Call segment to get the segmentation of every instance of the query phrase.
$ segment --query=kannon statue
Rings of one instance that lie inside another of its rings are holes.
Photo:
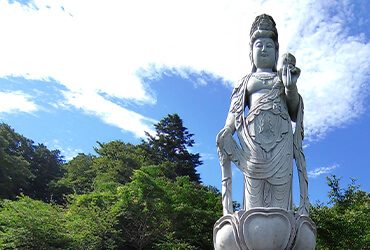
[[[308,186],[306,164],[302,149],[303,131],[303,101],[297,90],[297,80],[302,72],[296,66],[296,58],[288,52],[282,56],[278,66],[279,51],[278,34],[274,20],[271,16],[264,14],[256,17],[252,25],[250,33],[250,58],[252,66],[252,72],[243,77],[236,85],[232,93],[230,107],[224,128],[218,133],[216,141],[222,169],[222,187],[223,215],[233,214],[232,199],[232,184],[231,161],[242,171],[244,178],[244,196],[242,210],[246,211],[256,208],[277,208],[287,211],[293,211],[292,187],[293,171],[293,160],[295,159],[298,170],[300,186],[300,203],[297,214],[309,216]],[[239,143],[232,137],[236,131]],[[296,124],[293,134],[292,121]],[[237,229],[233,229],[236,235]]]

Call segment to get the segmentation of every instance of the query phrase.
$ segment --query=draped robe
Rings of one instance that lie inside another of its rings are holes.
[[[300,213],[308,214],[308,206],[307,175],[305,167],[305,161],[302,149],[303,129],[303,102],[299,95],[299,103],[296,129],[294,135],[292,130],[291,119],[288,112],[285,94],[285,88],[283,84],[276,75],[272,89],[262,95],[259,99],[252,103],[247,115],[245,115],[245,108],[248,102],[247,84],[251,75],[249,74],[240,81],[232,93],[230,112],[235,116],[235,126],[241,147],[237,143],[232,137],[226,139],[224,149],[225,152],[244,174],[244,200],[243,209],[247,210],[256,207],[279,207],[288,210],[293,210],[292,195],[292,178],[293,158],[296,159],[299,175],[301,200],[300,203]]]

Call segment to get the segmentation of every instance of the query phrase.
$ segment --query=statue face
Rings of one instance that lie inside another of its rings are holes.
[[[276,62],[276,50],[274,41],[270,38],[259,38],[257,39],[256,39],[253,45],[253,61],[257,69],[272,69],[274,66]]]

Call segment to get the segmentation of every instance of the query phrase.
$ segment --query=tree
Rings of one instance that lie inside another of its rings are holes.
[[[351,178],[351,182],[345,190],[339,186],[341,178],[337,178],[334,174],[333,176],[327,177],[327,182],[330,188],[329,195],[330,200],[327,205],[321,204],[320,203],[312,206],[310,216],[316,224],[318,237],[317,240],[317,249],[370,249],[370,226],[368,222],[370,211],[370,194],[359,189],[359,186],[355,184],[356,180]],[[331,207],[327,206],[331,204]]]
[[[120,196],[118,205],[121,212],[118,217],[118,223],[116,227],[122,233],[121,237],[124,241],[124,249],[143,249],[147,247],[152,246],[155,241],[164,237],[168,231],[170,223],[170,217],[173,212],[171,200],[168,196],[168,194],[158,180],[152,178],[147,174],[140,170],[135,171],[131,182],[120,188],[119,196]]]
[[[37,201],[25,196],[20,196],[17,201],[3,200],[1,204],[0,215],[0,248],[3,249],[63,249],[75,249],[79,245],[75,245],[73,240],[68,233],[65,227],[65,222],[63,218],[64,213],[61,207],[54,205],[45,203],[41,201]]]
[[[100,189],[87,194],[79,195],[72,195],[67,206],[66,219],[66,227],[74,241],[79,243],[80,248],[85,249],[213,249],[212,236],[213,223],[222,215],[221,197],[218,191],[213,188],[194,183],[187,176],[179,177],[174,181],[164,177],[153,177],[146,172],[149,167],[144,170],[135,170],[131,178],[133,180],[123,185],[117,184],[114,188]]]
[[[96,172],[97,176],[95,179],[96,188],[100,185],[110,183],[112,182],[117,183],[124,184],[131,181],[130,177],[132,176],[134,170],[139,169],[145,161],[145,157],[140,154],[142,149],[132,144],[117,140],[106,143],[102,143],[98,142],[100,148],[95,148],[96,153],[100,155],[94,159],[92,168],[93,167]]]
[[[87,154],[80,153],[75,157],[71,160],[63,165],[63,168],[65,172],[64,176],[58,182],[56,186],[63,188],[68,190],[64,191],[68,193],[83,194],[90,193],[93,189],[93,185],[96,174],[96,170],[92,167],[95,156],[90,154],[86,155]]]
[[[116,209],[115,203],[116,205],[118,200],[117,190],[113,191],[109,189],[104,191],[94,191],[88,194],[76,195],[71,195],[66,209],[68,211],[65,216],[66,223],[66,227],[73,240],[79,244],[75,249],[120,249],[119,246],[122,245],[122,239],[118,237],[120,232],[115,229],[117,222],[117,217],[121,210]]]
[[[33,197],[20,196],[18,201],[4,200],[0,207],[0,248],[31,249],[54,249],[58,248],[71,249],[213,249],[212,232],[214,223],[222,214],[221,194],[213,187],[206,187],[200,184],[195,168],[201,164],[199,154],[190,154],[186,148],[193,146],[192,136],[182,124],[181,119],[176,115],[170,115],[155,126],[159,136],[150,138],[138,146],[116,140],[100,144],[95,150],[98,156],[79,154],[65,165],[59,151],[50,151],[42,144],[34,145],[33,141],[27,139],[17,134],[11,129],[2,137],[0,132],[0,158],[0,162],[7,162],[7,169],[0,165],[0,175],[5,170],[10,172],[0,177],[11,176],[10,180],[15,179],[13,195],[23,192]],[[11,168],[16,163],[24,163],[23,175],[17,176],[18,172]],[[56,204],[64,202],[63,207]],[[67,194],[63,200],[61,194]],[[31,198],[43,200],[36,201]]]
[[[63,174],[62,169],[63,158],[58,150],[54,150],[50,151],[46,146],[42,144],[34,145],[34,142],[17,133],[6,124],[0,124],[0,198],[14,199],[22,193],[35,199],[38,199],[49,202],[54,191],[50,188],[50,183],[60,178]]]
[[[32,147],[33,141],[29,140],[17,133],[6,124],[2,123],[0,126],[0,198],[13,199],[29,186],[31,181],[36,177],[30,170],[29,167],[30,163],[23,157],[27,155],[32,155]]]
[[[189,176],[191,181],[200,182],[200,178],[198,173],[196,173],[196,167],[202,164],[199,153],[195,154],[189,152],[188,147],[193,147],[194,141],[192,138],[195,135],[189,132],[187,128],[183,126],[183,121],[177,114],[169,115],[154,125],[156,130],[156,137],[146,132],[147,140],[142,143],[142,147],[149,155],[154,165],[159,165],[167,161],[175,164],[173,171],[175,177],[185,176]]]
[[[222,215],[222,206],[221,195],[218,190],[213,187],[201,185],[194,182],[187,176],[177,177],[175,182],[164,179],[158,179],[172,202],[173,212],[170,216],[171,220],[171,224],[169,232],[166,235],[169,240],[163,242],[164,246],[169,243],[174,242],[186,243],[189,250],[191,246],[195,249],[213,249],[213,228],[214,224]]]
[[[53,185],[49,184],[58,180],[62,177],[63,173],[62,165],[64,161],[61,155],[59,150],[50,150],[43,144],[39,144],[37,145],[32,145],[32,153],[25,159],[30,163],[29,167],[32,173],[35,177],[27,188],[24,189],[23,193],[31,198],[41,200],[45,202],[49,202],[53,199],[56,201],[62,199],[61,195],[53,189]]]

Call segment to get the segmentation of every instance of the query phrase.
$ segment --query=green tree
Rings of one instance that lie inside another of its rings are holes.
[[[102,143],[98,142],[100,148],[95,148],[95,150],[98,155],[93,162],[93,167],[96,172],[97,176],[95,179],[96,189],[101,185],[112,183],[117,183],[124,184],[131,181],[130,177],[132,176],[134,170],[138,169],[142,166],[145,161],[145,156],[140,154],[143,150],[137,146],[117,140],[106,143]]]
[[[200,182],[199,174],[196,171],[196,167],[202,164],[199,153],[193,154],[188,151],[188,147],[192,147],[195,141],[191,138],[195,135],[189,132],[187,128],[183,126],[183,121],[177,114],[169,115],[154,125],[156,130],[156,135],[154,136],[146,132],[147,141],[143,141],[141,146],[149,155],[154,165],[159,165],[167,161],[173,163],[174,163],[173,176],[169,176],[169,178],[184,176],[189,176],[191,181]]]
[[[66,223],[66,227],[73,240],[79,244],[75,249],[118,249],[122,242],[121,238],[119,238],[119,232],[114,228],[117,223],[117,217],[120,212],[119,209],[115,209],[115,205],[118,200],[117,192],[110,190],[104,191],[94,191],[90,193],[81,195],[71,195],[69,198],[69,202],[67,206],[67,212],[65,217]]]
[[[60,206],[45,203],[41,201],[37,201],[25,196],[20,196],[18,201],[3,200],[1,204],[0,213],[0,249],[43,249],[47,250],[52,249],[75,249],[76,246],[73,240],[69,235],[65,227],[65,222],[63,218],[64,212]]]
[[[167,194],[172,199],[173,212],[171,215],[171,229],[167,235],[170,239],[187,244],[195,249],[213,249],[213,228],[214,224],[222,215],[222,207],[221,196],[217,189],[213,187],[201,185],[194,182],[187,176],[178,177],[175,182],[171,181],[167,181],[164,179],[160,179],[163,183],[164,188]],[[165,243],[171,243],[171,241],[165,241]]]
[[[78,195],[72,195],[66,212],[67,229],[74,241],[79,243],[81,249],[213,249],[212,236],[212,231],[215,221],[220,217],[222,212],[221,197],[218,191],[213,188],[194,183],[187,176],[179,177],[174,181],[164,177],[152,176],[146,172],[151,172],[150,167],[146,167],[145,170],[135,170],[131,178],[132,180],[124,185],[118,184],[114,187],[110,186],[104,190],[101,188],[88,194]]]
[[[50,202],[53,198],[53,200],[58,201],[62,198],[60,194],[53,189],[53,185],[49,184],[58,180],[62,177],[63,173],[62,165],[64,161],[61,155],[59,150],[50,150],[43,144],[39,144],[37,145],[32,145],[32,150],[30,155],[24,158],[29,162],[29,166],[30,170],[35,177],[27,188],[24,189],[23,193],[31,198],[41,200],[45,202]]]
[[[32,147],[33,141],[29,140],[17,133],[6,124],[2,123],[0,126],[0,198],[10,199],[14,199],[25,189],[27,189],[31,182],[36,176],[30,171],[29,167],[30,163],[25,159],[24,155],[32,155]]]
[[[359,189],[359,186],[355,184],[355,179],[351,179],[351,182],[346,189],[340,187],[340,178],[338,178],[334,175],[327,177],[327,182],[330,188],[329,195],[330,200],[327,205],[320,203],[317,204],[311,208],[310,216],[316,224],[318,237],[317,240],[317,249],[370,249],[370,233],[369,216],[370,212],[369,208],[370,202],[370,194]],[[331,204],[333,206],[327,206]]]
[[[46,146],[42,144],[34,145],[34,142],[17,133],[8,125],[4,123],[0,125],[0,198],[5,198],[14,200],[16,196],[22,193],[35,199],[39,199],[44,201],[49,202],[54,192],[50,187],[51,182],[59,179],[63,175],[62,168],[63,158],[58,150],[54,150],[50,151]]]
[[[121,212],[118,217],[118,223],[116,227],[121,233],[122,231],[121,237],[124,241],[124,245],[123,249],[141,249],[150,248],[157,239],[163,239],[169,229],[170,221],[170,215],[173,213],[171,200],[166,192],[160,184],[157,179],[153,179],[147,174],[142,171],[138,170],[135,171],[131,182],[122,187],[119,195],[120,197],[118,207]]]
[[[50,151],[42,144],[34,145],[32,141],[17,134],[11,129],[6,133],[7,137],[0,138],[0,161],[8,163],[16,162],[24,163],[23,175],[16,176],[13,169],[0,166],[0,177],[4,169],[12,173],[10,180],[18,178],[14,185],[14,195],[23,192],[34,198],[48,202],[54,200],[49,204],[23,196],[17,201],[4,201],[0,213],[0,247],[34,249],[54,249],[58,248],[73,249],[212,249],[212,231],[214,223],[222,214],[221,196],[217,189],[201,185],[195,168],[201,164],[199,154],[192,154],[188,150],[194,143],[192,136],[182,124],[182,120],[175,114],[165,118],[156,125],[157,135],[138,145],[116,141],[105,143],[98,143],[99,147],[95,148],[97,156],[80,154],[64,165],[63,160],[58,151]],[[64,206],[55,205],[54,202],[64,202],[61,194],[68,194]],[[25,184],[19,186],[20,180]],[[7,138],[15,138],[13,142]]]
[[[96,176],[96,170],[92,167],[95,156],[90,154],[86,155],[87,154],[80,153],[75,157],[71,160],[63,165],[63,168],[65,172],[63,177],[58,182],[56,186],[62,188],[64,187],[64,192],[68,193],[83,194],[89,193],[93,190],[93,186],[94,180]]]

